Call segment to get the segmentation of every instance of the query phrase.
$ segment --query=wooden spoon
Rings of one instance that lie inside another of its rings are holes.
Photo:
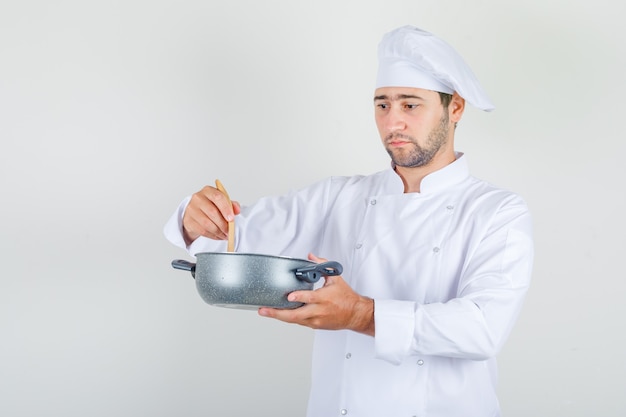
[[[235,225],[234,220],[228,222],[228,241],[227,252],[234,252]],[[229,204],[232,206],[232,203],[228,194],[222,183],[217,178],[215,182],[218,190],[222,192],[226,197]]]

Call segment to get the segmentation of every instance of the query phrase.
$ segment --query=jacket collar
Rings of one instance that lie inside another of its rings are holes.
[[[443,168],[432,173],[424,177],[420,185],[420,194],[425,195],[439,192],[460,183],[469,177],[469,168],[467,163],[467,159],[462,152],[456,152],[456,160]],[[388,179],[388,185],[392,193],[404,193],[404,185],[400,176],[395,171],[395,165],[392,161]]]

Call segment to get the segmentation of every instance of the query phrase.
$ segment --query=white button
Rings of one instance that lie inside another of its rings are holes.
[[[345,355],[346,359],[350,359],[351,357],[351,353],[348,353]]]
[[[422,366],[424,363],[425,362],[421,359],[417,361],[417,364],[420,366]]]
[[[434,247],[433,250],[434,253],[438,253],[440,250],[440,248],[438,247]]]
[[[356,249],[359,249],[363,246],[361,245],[363,244],[359,243],[355,245]]]
[[[449,205],[445,208],[448,210],[453,210],[454,208],[454,206],[453,205]]]
[[[342,409],[341,411],[341,415],[347,415],[347,411],[346,409]]]
[[[377,201],[374,199],[370,201],[371,206],[372,205],[376,205]]]

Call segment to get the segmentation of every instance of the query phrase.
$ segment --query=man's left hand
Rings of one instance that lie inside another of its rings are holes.
[[[309,291],[294,291],[288,295],[288,300],[292,302],[300,302],[305,304],[297,309],[276,309],[265,307],[259,308],[259,315],[277,319],[284,322],[299,324],[315,329],[335,330],[346,329],[373,336],[375,332],[374,319],[374,300],[370,298],[359,295],[345,282],[341,276],[324,276],[325,282],[320,289]],[[310,254],[309,259],[315,262],[325,262],[326,260]]]

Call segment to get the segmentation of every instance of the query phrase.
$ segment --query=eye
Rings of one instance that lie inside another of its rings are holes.
[[[406,103],[405,105],[404,103],[404,108],[408,110],[412,110],[417,108],[419,105],[420,104],[416,104]]]
[[[378,103],[377,102],[376,107],[382,110],[384,110],[388,108],[388,105],[385,103]]]

